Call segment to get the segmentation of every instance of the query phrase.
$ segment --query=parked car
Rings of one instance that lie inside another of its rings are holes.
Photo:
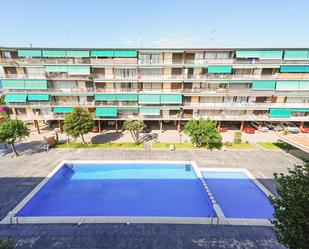
[[[309,127],[302,127],[301,130],[302,133],[309,133]]]
[[[221,132],[227,132],[229,130],[225,127],[220,127],[219,130]]]
[[[244,127],[243,130],[243,132],[250,134],[254,134],[255,133],[255,129],[252,127],[246,126],[248,127]]]
[[[265,121],[264,123],[263,121],[264,126],[265,126],[270,130],[276,130],[281,131],[283,130],[282,126],[281,126],[274,122]]]
[[[299,129],[294,123],[290,122],[282,122],[282,126],[284,130],[287,130],[292,133],[299,133]]]
[[[92,132],[94,133],[98,133],[99,132],[99,128],[95,126],[94,128],[93,126]]]
[[[251,121],[253,122],[250,122],[250,125],[254,128],[262,132],[268,132],[269,130],[267,126],[262,123],[261,122],[261,126],[259,126],[259,123],[255,121]]]

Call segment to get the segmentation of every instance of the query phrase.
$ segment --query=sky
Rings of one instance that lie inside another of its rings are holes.
[[[30,43],[34,47],[58,47],[113,48],[134,47],[155,48],[160,47],[171,48],[188,47],[192,48],[237,47],[309,47],[309,0],[0,0],[1,11],[0,16],[0,46],[17,46],[28,47]]]

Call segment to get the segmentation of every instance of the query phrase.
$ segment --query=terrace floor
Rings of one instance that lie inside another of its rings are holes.
[[[17,243],[17,248],[126,248],[253,248],[285,248],[277,242],[271,227],[252,227],[213,225],[194,225],[132,224],[128,225],[96,224],[68,225],[64,224],[42,225],[27,225],[0,225],[0,237],[13,237]],[[201,167],[239,167],[247,169],[266,186],[269,190],[275,194],[275,184],[272,177],[274,172],[287,172],[287,168],[302,161],[282,151],[267,151],[263,150],[245,151],[207,151],[190,150],[162,151],[129,150],[91,149],[53,149],[48,152],[42,152],[38,147],[40,143],[35,141],[21,143],[17,147],[24,152],[20,157],[13,159],[11,151],[0,147],[0,220],[21,201],[61,160],[83,159],[88,160],[193,160]]]

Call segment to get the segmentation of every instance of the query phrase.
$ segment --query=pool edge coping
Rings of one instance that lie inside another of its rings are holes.
[[[220,210],[223,214],[221,207],[217,204],[211,203],[217,217],[167,217],[157,216],[153,217],[147,216],[51,216],[29,217],[25,217],[15,216],[40,190],[49,180],[64,164],[68,164],[76,162],[81,163],[128,163],[126,164],[135,163],[146,163],[169,164],[191,164],[196,175],[199,180],[204,179],[202,172],[205,171],[227,171],[244,172],[264,193],[264,194],[273,196],[273,194],[265,187],[247,170],[243,168],[216,168],[198,167],[197,163],[191,160],[183,161],[148,160],[63,160],[56,164],[55,168],[27,195],[0,221],[0,224],[50,224],[69,223],[73,224],[92,223],[144,223],[153,224],[157,223],[164,224],[210,224],[233,225],[267,226],[272,226],[270,220],[264,219],[236,218],[227,218],[221,215],[220,214]],[[209,198],[207,191],[203,188],[203,189]]]

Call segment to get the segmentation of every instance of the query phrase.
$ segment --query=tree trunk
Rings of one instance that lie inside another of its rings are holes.
[[[85,144],[85,142],[83,134],[81,134],[81,136],[83,144]]]
[[[139,143],[139,131],[136,131],[135,135],[136,137],[136,143]]]
[[[131,135],[134,141],[136,142],[136,138],[134,132],[130,130]]]
[[[19,156],[18,152],[17,151],[13,142],[12,141],[11,146],[13,151],[16,157]]]

